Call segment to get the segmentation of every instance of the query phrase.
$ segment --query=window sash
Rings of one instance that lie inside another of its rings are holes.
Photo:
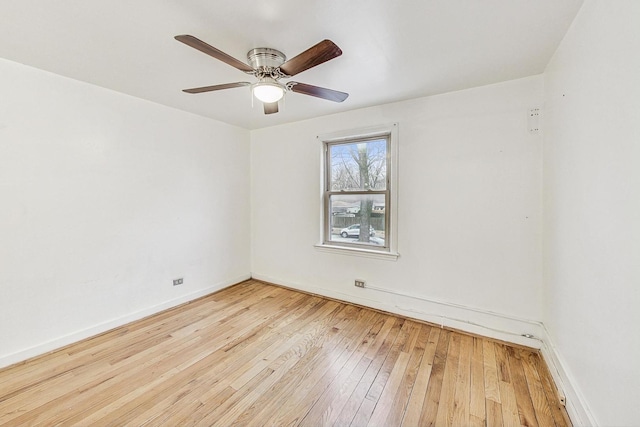
[[[352,145],[360,143],[365,143],[384,139],[386,143],[386,151],[385,166],[386,170],[385,183],[385,190],[364,190],[360,189],[340,190],[336,192],[378,191],[390,191],[391,169],[391,136],[389,132],[381,134],[363,137],[345,138],[341,140],[327,141],[324,142],[324,161],[325,175],[324,192],[331,191],[332,172],[331,153],[330,147],[340,145]]]
[[[370,191],[352,192],[348,193],[344,192],[326,192],[324,198],[324,235],[323,244],[339,246],[355,247],[356,248],[369,247],[383,251],[389,251],[391,241],[390,237],[391,233],[390,225],[390,217],[388,207],[390,204],[390,191]],[[384,245],[377,245],[372,243],[346,242],[332,240],[331,236],[332,228],[332,223],[333,216],[331,212],[331,196],[336,195],[373,195],[376,194],[384,195],[385,204],[384,225],[384,230],[385,234]]]

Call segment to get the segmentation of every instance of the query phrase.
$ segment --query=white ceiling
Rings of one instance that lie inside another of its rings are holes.
[[[463,89],[542,73],[581,5],[583,0],[276,0],[260,1],[238,0],[111,0],[0,0],[0,57],[249,129],[254,129],[369,106]],[[182,93],[180,89],[249,80],[253,78],[173,39],[177,34],[191,34],[246,63],[246,52],[255,47],[271,47],[282,51],[290,58],[327,37],[343,50],[342,56],[297,75],[293,80],[347,92],[351,96],[341,104],[289,92],[279,113],[265,116],[259,103],[253,105],[248,87],[194,95]]]

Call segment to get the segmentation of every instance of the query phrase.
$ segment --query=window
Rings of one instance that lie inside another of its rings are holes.
[[[322,137],[323,163],[322,242],[319,247],[329,249],[397,257],[395,246],[395,208],[396,146],[397,124],[385,127]]]

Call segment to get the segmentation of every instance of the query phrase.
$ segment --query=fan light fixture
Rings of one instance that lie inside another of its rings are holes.
[[[252,91],[254,96],[259,100],[265,103],[271,103],[279,101],[284,95],[285,90],[283,86],[274,79],[269,77],[264,77],[261,81],[253,85]]]

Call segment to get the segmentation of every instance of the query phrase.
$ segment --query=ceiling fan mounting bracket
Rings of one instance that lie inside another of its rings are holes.
[[[254,70],[247,74],[252,74],[259,79],[267,77],[277,80],[284,78],[291,77],[281,71],[279,67],[286,61],[286,56],[281,52],[275,49],[269,48],[256,48],[251,50],[247,54],[247,58],[249,63]]]
[[[267,69],[271,68],[276,69],[286,61],[286,56],[281,52],[275,49],[269,48],[257,48],[250,50],[247,54],[247,59],[252,68],[256,69],[263,68]]]

